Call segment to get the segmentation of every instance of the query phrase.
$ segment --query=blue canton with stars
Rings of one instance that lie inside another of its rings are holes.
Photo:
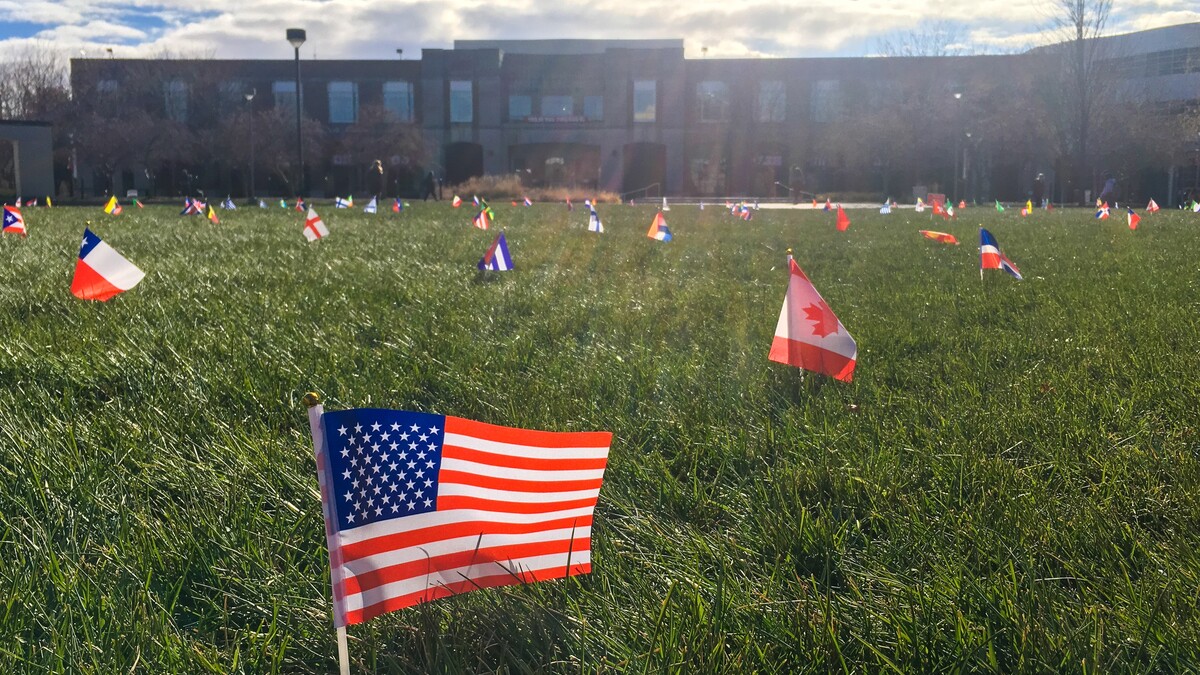
[[[410,515],[436,511],[439,474],[444,436],[444,416],[382,409],[354,409],[323,414],[332,485],[331,498],[334,503],[339,529],[343,531],[370,524]]]

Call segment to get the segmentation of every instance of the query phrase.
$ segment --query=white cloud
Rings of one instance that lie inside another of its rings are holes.
[[[410,58],[418,58],[422,47],[450,47],[454,39],[591,38],[684,38],[688,57],[699,58],[701,46],[708,46],[708,57],[865,55],[875,52],[880,37],[913,30],[933,20],[960,27],[969,51],[1014,51],[1050,41],[1051,4],[1044,0],[871,0],[817,0],[794,5],[771,0],[640,0],[559,0],[553,4],[531,0],[157,0],[0,0],[0,21],[17,21],[45,26],[36,36],[74,54],[80,47],[93,52],[111,46],[119,56],[150,56],[163,51],[211,54],[219,58],[288,58],[292,53],[282,34],[288,26],[306,27],[310,38],[302,53],[306,58],[393,58],[398,47]],[[1200,20],[1193,0],[1124,0],[1108,28],[1115,33]],[[0,51],[28,42],[28,38],[4,38],[0,24]]]

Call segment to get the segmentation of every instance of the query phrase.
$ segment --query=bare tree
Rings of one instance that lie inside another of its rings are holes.
[[[931,56],[951,56],[972,54],[972,50],[967,45],[968,36],[961,25],[942,21],[923,22],[911,30],[892,33],[879,38],[876,45],[877,51],[881,56],[898,57]]]
[[[1062,42],[1051,51],[1060,58],[1059,81],[1050,85],[1060,88],[1058,93],[1045,92],[1054,98],[1052,108],[1058,108],[1055,118],[1058,122],[1061,150],[1068,158],[1077,184],[1091,181],[1090,174],[1093,136],[1099,121],[1104,115],[1107,102],[1112,100],[1110,82],[1102,71],[1104,59],[1114,57],[1103,52],[1104,46],[1100,38],[1108,22],[1112,5],[1111,0],[1052,0],[1053,11],[1052,24]]]
[[[24,45],[0,63],[0,82],[5,83],[0,89],[0,118],[24,120],[55,120],[69,97],[67,71],[63,55],[49,43],[38,42]]]

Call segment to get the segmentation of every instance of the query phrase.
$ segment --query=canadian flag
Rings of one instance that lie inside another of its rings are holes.
[[[769,355],[770,360],[827,375],[841,381],[851,381],[856,364],[857,348],[855,342],[798,265],[789,255],[790,279],[788,289],[778,321]]]

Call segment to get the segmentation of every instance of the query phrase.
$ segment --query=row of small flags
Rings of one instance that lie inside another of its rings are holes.
[[[38,198],[32,198],[24,201],[22,197],[17,197],[14,203],[15,208],[38,207]],[[52,200],[50,196],[46,196],[44,199],[44,203],[46,207],[52,207],[53,205]]]

